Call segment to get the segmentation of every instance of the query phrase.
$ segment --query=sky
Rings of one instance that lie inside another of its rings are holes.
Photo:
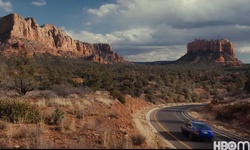
[[[40,26],[44,24],[51,24],[56,26],[63,30],[74,39],[90,43],[108,43],[112,45],[113,50],[126,60],[139,62],[152,61],[167,61],[176,60],[182,56],[187,52],[187,44],[197,38],[210,40],[223,39],[228,39],[234,43],[236,57],[244,63],[250,63],[250,0],[157,0],[0,0],[0,17],[13,13],[20,14],[23,18],[30,17],[35,19]]]

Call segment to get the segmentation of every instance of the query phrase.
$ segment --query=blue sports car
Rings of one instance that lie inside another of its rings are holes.
[[[181,127],[181,132],[184,134],[188,135],[191,141],[192,140],[197,138],[198,139],[205,139],[212,140],[214,137],[214,133],[210,127],[203,122],[195,121],[188,121],[186,122]]]

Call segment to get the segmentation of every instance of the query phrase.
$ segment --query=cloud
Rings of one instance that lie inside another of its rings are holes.
[[[234,44],[237,49],[235,50],[239,53],[248,54],[250,54],[250,43],[238,43]]]
[[[116,45],[119,44],[119,45],[130,44],[138,44],[140,45],[145,43],[146,42],[151,40],[151,35],[149,34],[153,33],[153,30],[146,28],[135,28],[129,29],[122,31],[115,31],[108,34],[93,33],[91,32],[85,31],[83,30],[79,32],[75,32],[71,30],[68,30],[64,27],[62,27],[63,30],[72,37],[79,40],[91,43],[108,43]]]
[[[146,60],[163,60],[161,59],[171,60],[185,54],[186,50],[186,44],[192,41],[196,38],[207,39],[217,39],[224,38],[228,39],[234,43],[237,53],[248,53],[250,50],[248,45],[241,43],[249,43],[250,35],[250,22],[249,18],[250,14],[250,1],[248,0],[235,1],[221,0],[212,0],[208,1],[202,0],[131,0],[127,1],[123,0],[117,0],[113,3],[105,4],[96,9],[86,7],[85,12],[90,16],[86,22],[91,22],[91,26],[88,26],[88,32],[84,29],[80,32],[75,32],[71,31],[72,36],[83,41],[87,41],[93,43],[101,41],[111,43],[115,51],[116,51],[125,58],[135,61]]]
[[[185,54],[186,50],[186,45],[158,46],[148,46],[144,44],[146,41],[150,42],[152,38],[150,34],[153,33],[153,30],[145,28],[137,28],[121,31],[116,31],[109,34],[104,34],[97,33],[97,34],[86,31],[75,32],[71,30],[67,30],[65,27],[61,27],[62,31],[63,30],[70,36],[81,41],[91,43],[108,43],[112,44],[113,50],[124,57],[125,60],[132,61],[145,61],[168,60],[175,60]]]
[[[171,61],[179,59],[182,56],[186,53],[186,45],[175,45],[173,46],[141,46],[133,47],[119,48],[115,46],[112,48],[116,49],[120,49],[118,51],[119,54],[122,54],[124,59],[129,61],[136,62],[143,62],[162,61]]]
[[[200,27],[220,24],[233,24],[237,21],[239,24],[246,25],[250,25],[250,21],[248,18],[250,11],[247,7],[250,5],[250,1],[246,0],[228,2],[228,0],[219,0],[221,1],[213,0],[209,1],[201,0],[162,0],[158,0],[154,1],[150,0],[134,0],[126,1],[122,0],[118,0],[113,4],[106,4],[101,6],[97,9],[87,9],[88,13],[96,15],[96,17],[102,18],[110,16],[114,20],[123,23],[145,24],[145,23],[153,25],[156,23],[165,23],[172,26],[179,28],[187,28]],[[107,9],[112,8],[114,9]]]
[[[41,6],[46,5],[47,2],[44,0],[35,0],[37,1],[32,1],[32,3],[30,4],[37,6]]]
[[[0,8],[7,12],[12,12],[12,6],[11,2],[5,2],[2,0],[0,0]]]
[[[115,12],[119,7],[118,5],[112,4],[107,4],[100,6],[100,8],[98,9],[87,9],[87,12],[91,14],[93,14],[99,17],[102,17],[109,14],[110,13]]]
[[[88,21],[89,22],[85,22],[81,24],[83,25],[90,26],[92,23]]]

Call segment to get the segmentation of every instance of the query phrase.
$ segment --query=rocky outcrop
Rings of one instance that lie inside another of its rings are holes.
[[[187,44],[187,52],[184,56],[177,60],[177,63],[182,63],[187,62],[192,64],[203,63],[213,63],[227,65],[231,65],[236,66],[244,64],[239,60],[236,57],[234,51],[234,44],[228,40],[227,39],[211,40],[200,39],[196,39],[192,42]]]
[[[79,57],[90,58],[101,57],[96,60],[101,60],[101,63],[118,62],[126,62],[118,54],[113,51],[111,45],[107,44],[97,43],[99,44],[92,44],[83,42],[76,40],[74,40],[63,31],[56,27],[50,24],[47,24],[40,26],[37,23],[33,18],[25,18],[25,19],[21,16],[17,14],[10,14],[6,16],[1,18],[0,19],[0,48],[1,52],[5,53],[9,53],[13,52],[16,53],[20,50],[24,49],[28,51],[32,54],[33,53],[43,53],[48,52],[54,55],[74,57]]]
[[[213,40],[205,40],[195,39],[195,41],[188,43],[187,48],[187,52],[200,51],[210,51],[208,50],[215,52],[221,52],[223,51],[227,53],[233,57],[234,58],[235,58],[234,49],[234,44],[228,40],[227,39]]]

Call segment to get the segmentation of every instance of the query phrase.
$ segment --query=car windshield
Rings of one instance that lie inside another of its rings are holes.
[[[209,129],[209,127],[205,124],[197,123],[192,124],[197,128],[200,129]]]

